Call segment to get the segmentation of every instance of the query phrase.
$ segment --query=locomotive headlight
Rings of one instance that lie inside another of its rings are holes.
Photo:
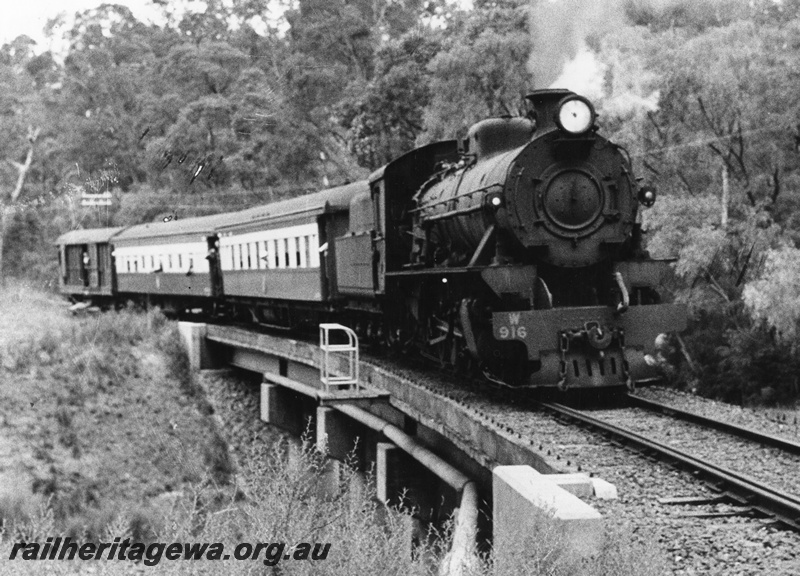
[[[557,123],[561,129],[568,133],[576,135],[585,133],[593,126],[596,116],[593,108],[589,101],[579,96],[571,96],[564,100],[559,107],[557,117]]]
[[[656,193],[655,189],[649,186],[645,186],[639,189],[638,196],[638,200],[644,207],[649,208],[653,206],[656,200]]]
[[[483,201],[485,205],[490,207],[495,210],[499,209],[504,204],[504,200],[501,193],[491,193],[486,196]]]

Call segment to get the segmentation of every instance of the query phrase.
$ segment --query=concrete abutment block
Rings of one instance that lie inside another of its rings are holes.
[[[187,352],[191,369],[194,371],[205,369],[217,368],[219,366],[206,339],[207,327],[206,323],[199,323],[180,321],[178,327],[182,342]]]
[[[584,558],[597,554],[602,546],[604,535],[603,519],[597,510],[560,486],[548,475],[542,475],[529,466],[518,466],[499,466],[493,469],[493,500],[494,548],[495,560],[500,566],[510,558],[517,557],[526,550],[536,550],[538,546],[530,544],[529,540],[538,536],[552,524],[552,530],[563,530],[563,543],[568,552]],[[575,478],[566,483],[574,488],[582,483]]]
[[[607,481],[600,478],[591,478],[594,496],[599,499],[618,499],[618,491],[615,485]]]

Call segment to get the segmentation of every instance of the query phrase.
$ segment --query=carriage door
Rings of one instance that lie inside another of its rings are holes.
[[[80,248],[79,262],[80,278],[81,283],[84,287],[88,288],[90,285],[91,258],[89,252],[89,245],[83,244]]]
[[[110,288],[111,284],[110,280],[112,276],[111,272],[112,266],[112,262],[109,243],[97,244],[97,257],[98,287],[106,289]]]
[[[89,286],[92,288],[99,288],[100,286],[99,256],[97,244],[91,244],[88,246],[89,268]]]
[[[384,225],[385,213],[385,184],[384,180],[380,180],[371,184],[371,194],[373,206],[373,217],[375,234],[374,241],[374,249],[376,262],[373,268],[374,281],[374,285],[376,293],[381,294],[385,294],[385,277],[387,258],[387,251]]]
[[[224,296],[223,279],[221,268],[220,247],[219,239],[217,235],[212,235],[207,237],[208,256],[207,257],[209,269],[209,278],[211,293],[211,297],[218,298]]]

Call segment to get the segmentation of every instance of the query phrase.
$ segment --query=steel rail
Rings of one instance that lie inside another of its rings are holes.
[[[714,419],[689,411],[673,407],[663,403],[643,398],[629,393],[628,397],[634,406],[662,412],[669,415],[675,415],[684,420],[699,424],[750,440],[756,441],[762,444],[772,446],[796,454],[800,454],[800,443],[788,439],[757,431],[753,429]]]
[[[726,487],[724,491],[734,499],[753,509],[769,515],[792,529],[800,531],[800,497],[776,489],[747,476],[702,460],[696,457],[623,428],[604,421],[577,410],[555,403],[542,403],[541,406],[554,413],[570,418],[617,437],[641,449],[657,453],[703,474],[720,484],[717,488]]]

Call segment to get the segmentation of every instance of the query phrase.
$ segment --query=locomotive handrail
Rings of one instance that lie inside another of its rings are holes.
[[[495,183],[447,198],[428,203],[409,210],[409,213],[417,213],[429,208],[450,202],[456,201],[462,198],[466,198],[482,192],[486,192],[494,188],[498,188],[502,191],[502,185]]]
[[[469,214],[477,212],[483,209],[483,205],[476,205],[468,208],[453,210],[428,217],[425,221],[432,222],[437,221],[449,218],[456,216]]]
[[[613,273],[617,284],[620,290],[622,299],[620,303],[617,305],[616,312],[618,314],[624,313],[629,307],[630,300],[628,291],[621,273],[618,270]]]

